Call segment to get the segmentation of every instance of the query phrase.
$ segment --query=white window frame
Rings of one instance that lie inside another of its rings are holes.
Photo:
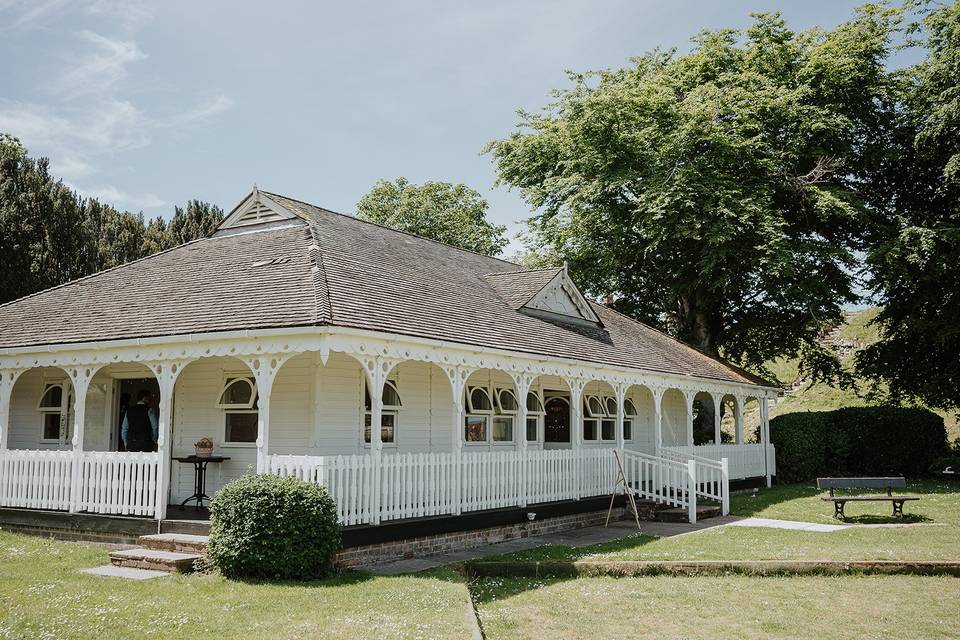
[[[532,419],[536,421],[536,436],[532,440],[527,437],[527,425],[523,424],[524,436],[527,442],[533,442],[540,443],[543,430],[543,423],[546,414],[544,400],[539,390],[530,389],[524,401],[527,408],[527,421]],[[531,395],[535,398],[539,409],[533,411],[529,407],[529,399]]]
[[[384,393],[388,388],[392,389],[398,401],[396,405],[384,403],[381,413],[381,440],[383,448],[397,448],[399,436],[399,414],[403,406],[402,399],[396,380],[391,379],[384,381]],[[372,445],[372,397],[369,393],[368,381],[365,374],[362,379],[360,438],[362,447],[369,449]],[[393,416],[393,441],[382,441],[383,417],[388,415]],[[366,441],[366,423],[369,415],[371,424],[370,441]],[[369,396],[371,403],[371,409],[366,409],[366,400]],[[384,396],[381,392],[381,402]]]
[[[624,398],[624,431],[626,431],[626,426],[629,422],[630,428],[630,437],[624,437],[624,442],[632,442],[634,435],[634,424],[639,415],[639,413],[636,407],[636,403],[630,398]],[[627,409],[628,406],[632,408],[633,412],[631,414]]]
[[[507,387],[497,387],[481,385],[468,385],[465,390],[465,412],[462,430],[465,446],[501,446],[514,444],[516,440],[516,431],[518,427],[516,417],[519,411],[519,401],[514,390]],[[504,440],[494,439],[493,426],[494,418],[508,418],[511,423],[511,438]],[[485,439],[481,440],[466,440],[466,431],[468,422],[477,419],[484,420]],[[499,394],[504,391],[509,392],[513,397],[517,406],[517,410],[502,410]],[[473,407],[473,394],[478,391],[482,392],[486,397],[490,406],[490,410]],[[524,434],[527,425],[524,425]]]
[[[256,382],[249,373],[224,373],[223,378],[223,383],[214,408],[221,410],[223,415],[222,428],[222,440],[220,446],[234,448],[251,448],[256,447],[256,437],[251,441],[238,441],[228,440],[227,421],[230,414],[239,414],[258,415],[259,411],[257,406],[258,392]],[[229,387],[240,382],[244,380],[250,387],[251,393],[249,402],[234,404],[226,404],[223,400]]]
[[[610,411],[611,403],[615,409],[617,403],[614,397],[608,396],[599,396],[602,405],[605,413],[605,417],[600,418],[598,436],[600,442],[609,443],[616,442],[617,438],[616,427],[616,408],[612,414]],[[613,437],[608,439],[603,437],[603,422],[613,422]]]
[[[53,444],[64,445],[72,436],[69,417],[70,409],[70,390],[65,380],[44,380],[43,385],[43,390],[37,403],[37,410],[41,416],[40,425],[39,444]],[[57,439],[44,438],[47,415],[59,414],[60,426]],[[59,407],[44,406],[43,401],[53,387],[59,387],[61,391],[61,403]]]

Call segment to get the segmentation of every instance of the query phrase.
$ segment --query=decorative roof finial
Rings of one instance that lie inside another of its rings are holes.
[[[564,274],[568,275],[568,263],[565,259],[563,263],[563,268]]]

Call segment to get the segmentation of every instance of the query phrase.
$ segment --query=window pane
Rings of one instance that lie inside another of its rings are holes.
[[[513,391],[506,389],[500,389],[498,392],[498,397],[500,408],[503,411],[513,412],[518,410],[518,403]]]
[[[252,443],[256,441],[257,435],[257,429],[258,415],[255,413],[226,413],[226,424],[225,441],[235,443]]]
[[[385,407],[400,407],[402,403],[396,388],[393,384],[385,384],[382,395],[382,400]]]
[[[533,392],[528,392],[527,399],[526,403],[528,411],[533,412],[542,413],[544,412],[544,408],[537,393]]]
[[[616,424],[614,420],[603,420],[601,424],[601,436],[603,440],[615,440],[615,428]]]
[[[369,444],[371,441],[371,422],[372,418],[370,413],[366,413],[364,416],[364,442]]]
[[[634,416],[638,415],[636,408],[634,404],[631,399],[626,399],[624,403],[624,411],[625,415],[630,416]]]
[[[527,441],[537,442],[538,438],[538,418],[526,418],[526,437]]]
[[[624,434],[624,440],[632,440],[632,421],[628,420],[624,420],[623,426]]]
[[[58,440],[60,436],[61,413],[43,413],[43,440]]]
[[[466,442],[486,442],[486,428],[487,422],[485,416],[466,416],[465,421],[465,429],[464,436]]]
[[[393,443],[395,440],[396,414],[389,413],[389,414],[386,413],[381,415],[381,441],[384,443]]]
[[[606,405],[607,415],[616,417],[617,412],[617,404],[615,399],[611,397],[605,397],[604,401]]]
[[[251,404],[253,391],[251,382],[245,379],[236,379],[228,383],[220,403],[222,405],[229,405],[250,406]]]
[[[45,391],[39,406],[42,408],[60,408],[62,405],[62,387],[58,385],[51,385]]]
[[[508,442],[513,440],[513,421],[512,417],[506,416],[498,416],[493,418],[492,432],[493,440],[497,442]]]
[[[589,411],[588,415],[593,416],[591,417],[597,416],[596,417],[604,415],[604,410],[599,398],[592,396],[588,398],[588,407]]]
[[[372,407],[372,404],[370,396],[369,391],[366,384],[364,384],[364,407],[365,411],[371,411]]]
[[[475,388],[471,391],[470,398],[470,406],[472,411],[488,411],[492,410],[489,397],[485,389],[481,388]]]
[[[597,440],[597,420],[586,419],[588,420],[584,420],[583,427],[584,440]]]

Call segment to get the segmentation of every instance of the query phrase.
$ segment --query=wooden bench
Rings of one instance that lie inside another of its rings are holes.
[[[906,483],[904,477],[878,477],[874,478],[817,478],[817,489],[829,489],[830,495],[821,497],[822,501],[834,501],[835,511],[834,517],[845,521],[844,507],[847,502],[889,501],[893,504],[893,517],[903,517],[903,505],[905,501],[920,500],[919,496],[894,495],[891,489],[905,487]],[[886,495],[860,495],[842,496],[833,494],[835,489],[886,489]]]

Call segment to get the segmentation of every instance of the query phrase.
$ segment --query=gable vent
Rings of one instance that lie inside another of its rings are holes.
[[[236,220],[234,224],[237,226],[258,224],[280,220],[284,219],[279,213],[259,202],[253,202]]]

